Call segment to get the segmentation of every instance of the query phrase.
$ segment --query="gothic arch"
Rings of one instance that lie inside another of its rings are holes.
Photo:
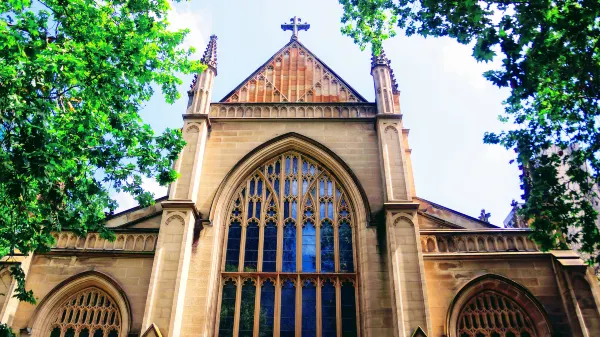
[[[449,337],[459,337],[457,334],[459,318],[464,307],[479,294],[486,292],[496,293],[513,301],[525,312],[529,315],[533,324],[534,333],[538,337],[552,337],[552,331],[547,314],[539,300],[526,288],[518,283],[500,275],[492,274],[486,274],[473,279],[462,287],[455,296],[450,304],[447,315],[445,327],[445,335]]]
[[[322,144],[310,138],[294,132],[290,132],[274,138],[256,147],[237,162],[226,175],[216,191],[210,210],[209,219],[213,222],[220,222],[219,216],[225,214],[225,205],[232,199],[239,182],[254,171],[260,164],[272,157],[287,151],[292,150],[307,154],[327,167],[348,190],[349,197],[355,208],[358,225],[368,224],[371,219],[371,211],[366,193],[359,180],[348,165],[338,155]]]
[[[40,302],[37,306],[27,326],[31,331],[31,336],[36,337],[47,337],[46,334],[48,332],[54,310],[64,301],[76,293],[91,288],[96,288],[112,298],[121,315],[119,337],[126,337],[131,327],[131,308],[127,297],[124,291],[116,280],[105,274],[97,271],[87,271],[75,275],[63,281],[51,290]]]
[[[226,224],[229,218],[229,207],[239,191],[239,184],[245,180],[251,175],[262,165],[273,158],[290,151],[304,155],[321,164],[343,186],[355,217],[356,235],[355,255],[356,259],[356,268],[360,269],[361,254],[360,245],[361,237],[360,232],[368,225],[371,218],[370,208],[366,194],[358,179],[347,164],[335,153],[322,144],[308,137],[292,132],[274,138],[255,148],[238,161],[226,175],[217,190],[210,209],[209,218],[215,230],[215,248],[213,258],[213,265],[211,281],[209,286],[216,294],[220,293],[220,268],[224,254]],[[221,306],[220,296],[211,298],[213,309],[210,314],[211,325],[216,325],[217,311]],[[363,291],[362,286],[364,281],[362,274],[358,273],[358,307],[362,306]],[[362,324],[359,324],[359,329],[362,329]]]

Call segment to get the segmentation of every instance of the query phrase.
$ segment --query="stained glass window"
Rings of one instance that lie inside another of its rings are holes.
[[[348,337],[357,336],[356,315],[356,305],[355,288],[352,282],[346,281],[342,283],[341,292],[341,297],[342,331],[342,335]]]
[[[218,336],[291,336],[336,336],[339,331],[345,336],[357,336],[356,273],[354,255],[354,233],[355,227],[353,209],[344,188],[328,170],[310,157],[293,152],[287,152],[269,160],[241,183],[229,207],[229,216],[225,232],[225,246],[222,269],[222,286]]]
[[[222,298],[220,316],[219,332],[219,336],[224,337],[229,336],[233,336],[234,320],[236,297],[236,286],[235,282],[231,280],[224,281],[224,284],[222,294]]]
[[[316,310],[317,306],[316,295],[316,291],[315,280],[306,279],[303,283],[302,294],[302,337],[316,337],[316,324],[317,320],[316,315],[317,315]]]
[[[260,306],[259,323],[259,336],[263,337],[272,336],[274,327],[275,299],[275,286],[273,280],[267,278],[262,285]]]
[[[336,320],[336,297],[336,288],[334,283],[330,280],[325,280],[321,288],[321,297],[322,319],[322,337],[337,337]]]
[[[281,306],[280,337],[293,337],[295,333],[296,289],[293,281],[289,279],[283,281],[281,292]]]

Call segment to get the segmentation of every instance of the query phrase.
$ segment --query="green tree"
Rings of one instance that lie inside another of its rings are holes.
[[[161,89],[168,103],[172,103],[179,97],[176,86],[182,83],[176,74],[201,72],[205,66],[189,59],[194,49],[186,49],[181,46],[187,30],[168,31],[167,14],[170,8],[168,0],[5,0],[0,3],[0,257],[48,251],[53,242],[52,232],[66,230],[82,235],[94,230],[109,240],[114,235],[102,225],[106,216],[119,206],[111,196],[112,191],[130,193],[143,207],[152,203],[155,197],[141,187],[142,177],[156,178],[162,186],[172,182],[178,176],[171,166],[185,144],[179,130],[168,130],[156,135],[148,124],[144,124],[139,115],[140,108],[153,95],[155,87]],[[19,281],[16,295],[21,301],[36,302],[33,293],[25,289],[24,274],[18,264],[10,273]]]
[[[502,121],[514,124],[510,131],[484,134],[484,142],[491,144],[499,144],[516,152],[516,159],[525,173],[521,176],[524,204],[520,212],[534,230],[532,236],[543,249],[565,248],[567,244],[580,243],[582,251],[591,254],[590,263],[600,262],[600,233],[597,228],[598,213],[593,209],[598,203],[597,185],[600,181],[600,134],[599,130],[600,68],[600,2],[595,0],[339,0],[344,8],[342,32],[351,37],[362,48],[370,44],[375,55],[380,52],[383,39],[394,36],[396,28],[408,35],[418,34],[423,36],[450,37],[461,43],[473,45],[473,57],[478,61],[489,61],[496,57],[501,58],[501,67],[484,72],[484,77],[498,87],[510,89],[510,94],[504,103],[506,112],[499,117]],[[568,169],[564,175],[558,171],[561,167]]]

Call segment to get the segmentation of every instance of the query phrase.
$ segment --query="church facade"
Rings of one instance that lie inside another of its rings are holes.
[[[181,177],[170,186],[168,195],[149,208],[134,208],[112,216],[105,224],[116,232],[116,241],[108,242],[93,232],[82,238],[68,232],[55,233],[56,243],[50,252],[21,258],[29,289],[33,290],[39,302],[35,305],[20,303],[11,296],[15,286],[8,274],[1,275],[0,320],[24,337],[50,337],[357,336],[501,337],[600,336],[600,295],[597,278],[574,251],[541,252],[528,237],[528,229],[505,229],[418,197],[413,180],[408,132],[402,122],[399,92],[386,54],[372,57],[371,71],[376,95],[375,103],[365,99],[297,39],[297,30],[308,27],[292,21],[293,38],[219,102],[211,102],[212,85],[217,75],[217,38],[212,36],[202,60],[209,68],[194,79],[189,94],[189,104],[183,116],[182,132],[187,144],[175,166]]]

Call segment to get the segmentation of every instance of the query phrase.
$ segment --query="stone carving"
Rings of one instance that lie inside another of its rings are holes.
[[[52,247],[53,250],[60,249],[71,249],[81,251],[88,251],[92,252],[105,251],[117,251],[140,252],[154,252],[158,233],[116,233],[116,239],[112,242],[100,237],[99,233],[90,233],[84,238],[78,236],[71,232],[61,232],[59,233],[54,233],[55,244]]]
[[[376,105],[372,104],[330,105],[321,105],[293,104],[289,103],[284,105],[262,104],[242,104],[229,103],[225,104],[212,104],[210,110],[209,116],[212,118],[372,118],[376,116]]]
[[[293,41],[271,58],[265,65],[257,70],[245,81],[220,101],[229,103],[242,102],[256,103],[269,102],[300,102],[331,103],[344,102],[367,103],[366,99],[353,89],[306,48],[297,41]],[[310,98],[305,96],[310,91],[314,92]]]
[[[433,231],[422,231],[420,237],[422,248],[424,254],[438,253],[442,254],[461,253],[485,253],[508,252],[534,252],[539,251],[538,247],[532,240],[528,238],[530,232],[503,230],[497,231],[487,231],[490,233],[485,233],[481,231],[459,232],[454,232],[447,231],[438,234]]]

